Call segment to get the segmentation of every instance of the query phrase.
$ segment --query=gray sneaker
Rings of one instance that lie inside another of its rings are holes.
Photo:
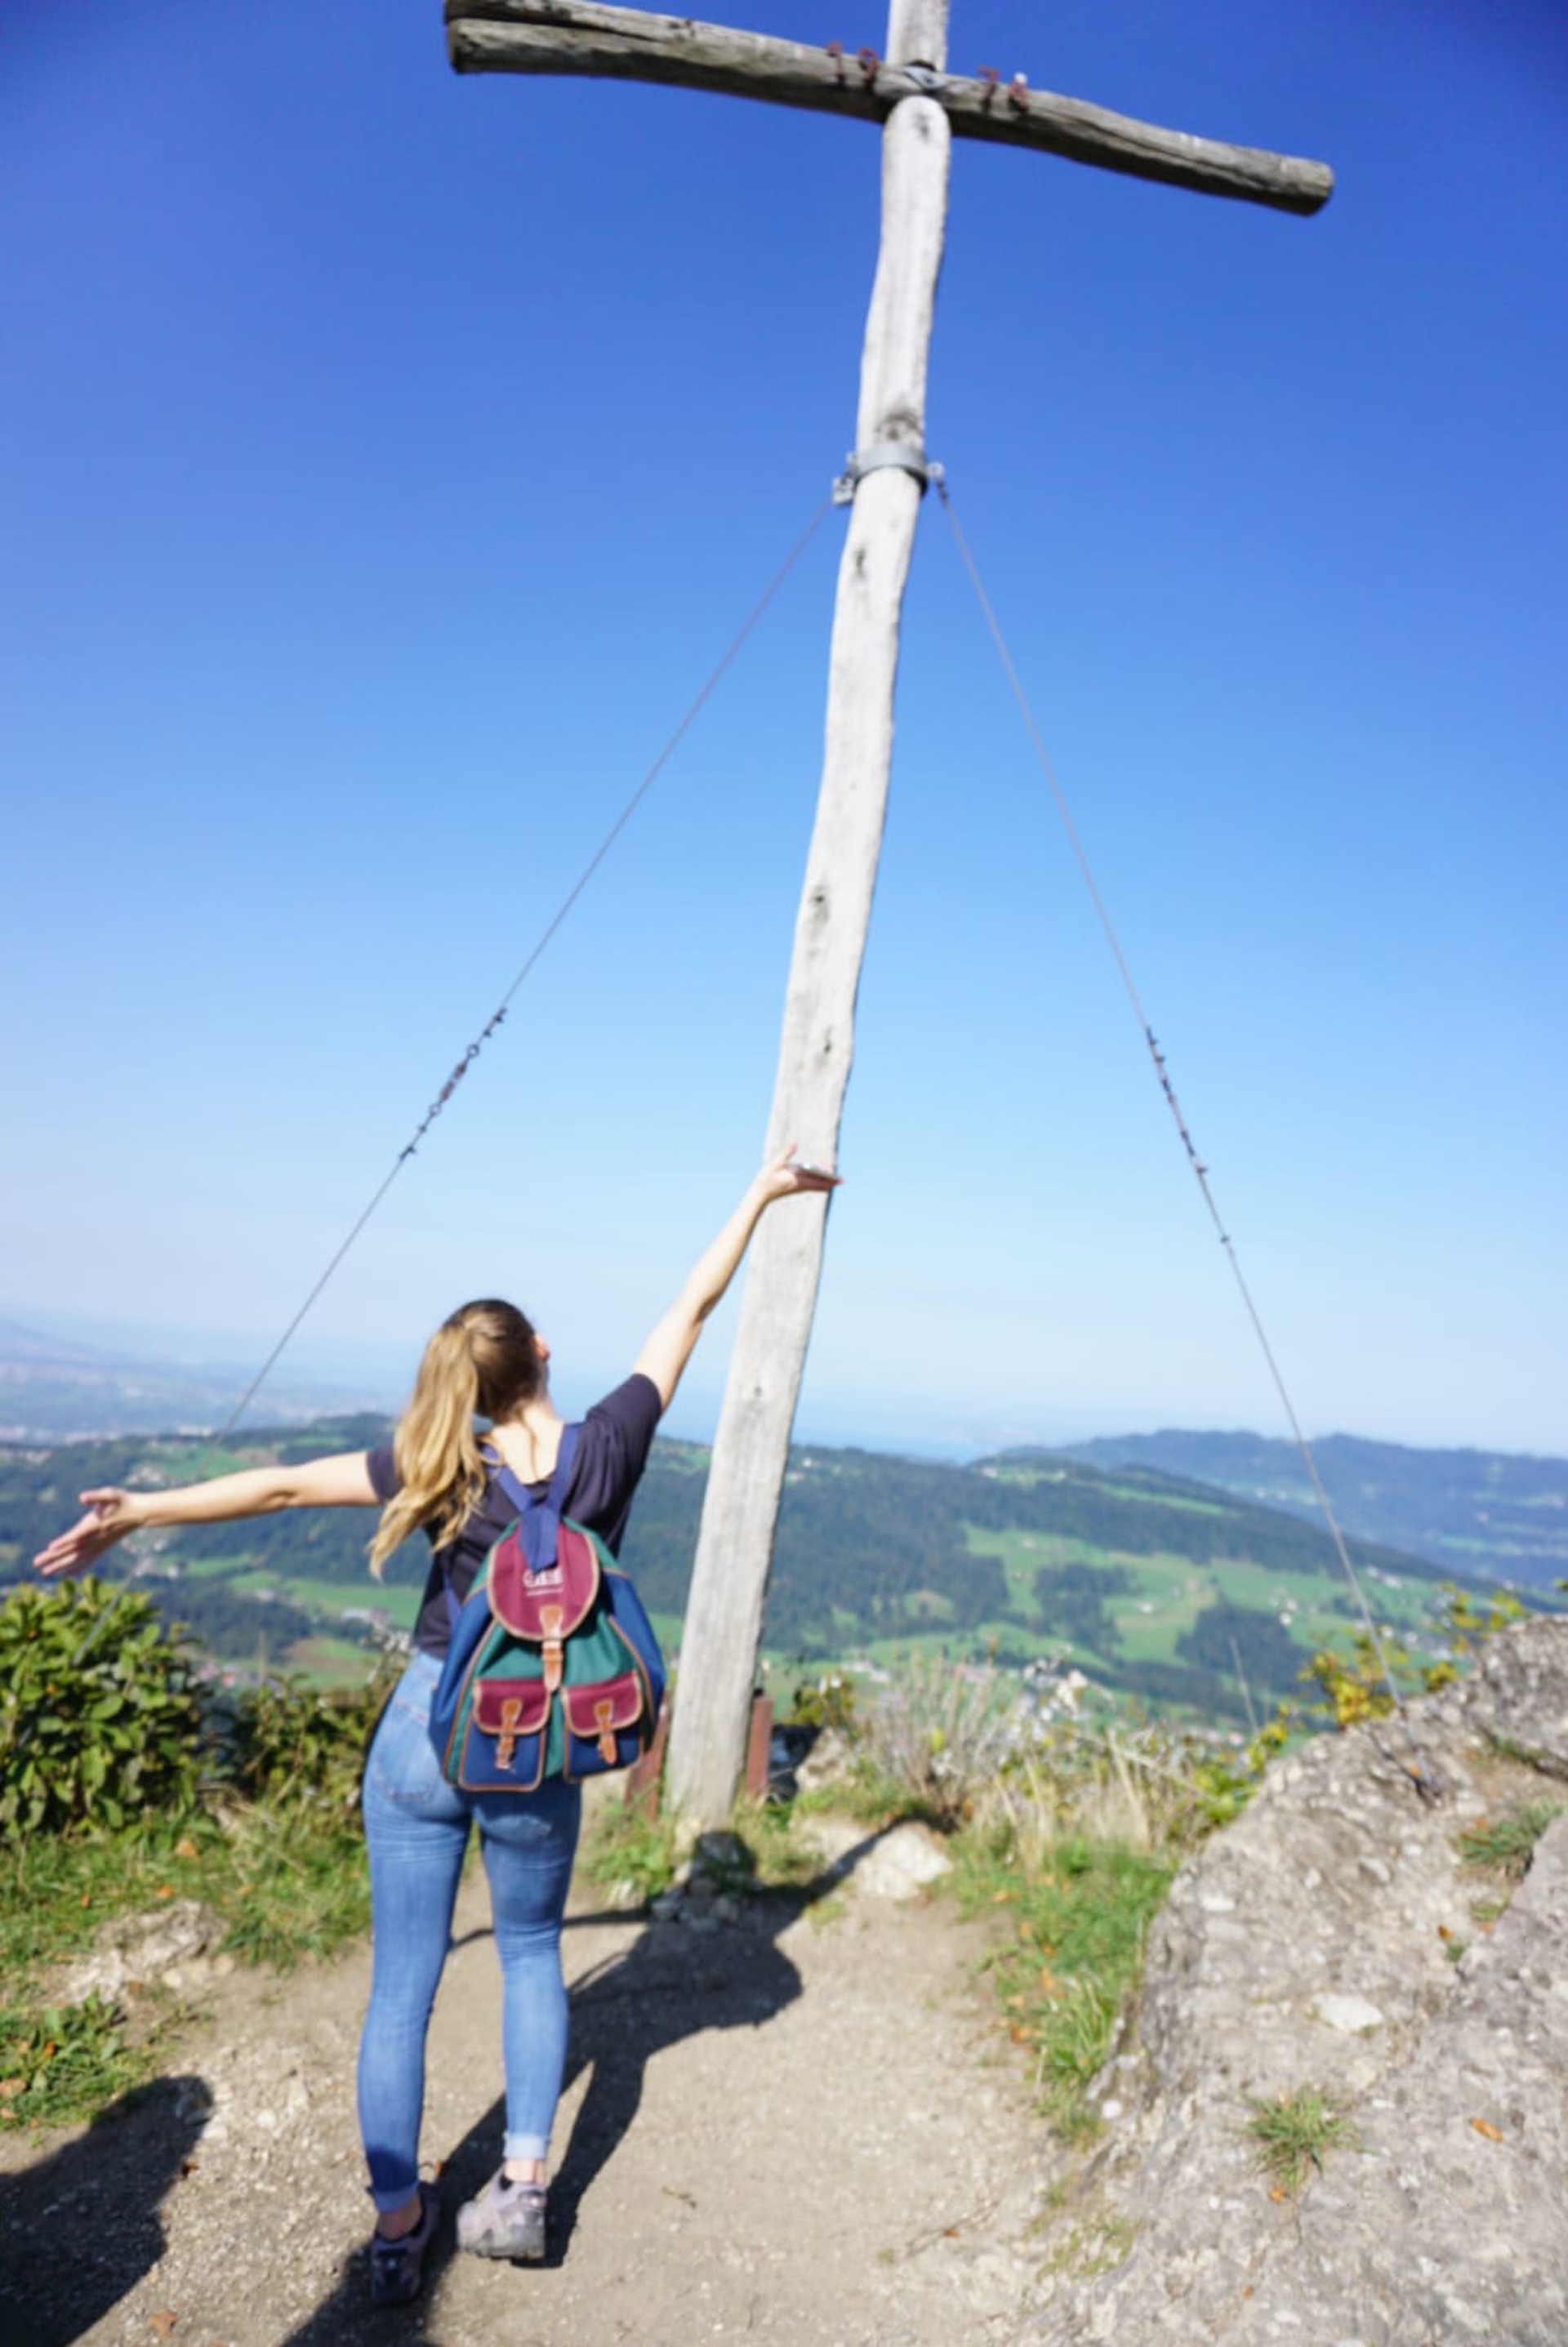
[[[458,2209],[456,2222],[458,2247],[471,2253],[501,2260],[539,2262],[546,2255],[546,2187],[538,2184],[507,2182],[503,2167],[490,2180],[482,2192]]]

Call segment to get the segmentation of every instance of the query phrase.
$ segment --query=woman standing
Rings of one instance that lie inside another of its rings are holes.
[[[369,2262],[375,2301],[401,2304],[415,2296],[438,2214],[436,2194],[416,2173],[427,2025],[447,1950],[457,1885],[471,1823],[478,1823],[502,1970],[507,2122],[504,2163],[482,2192],[457,2212],[459,2245],[484,2256],[538,2260],[546,2250],[546,2159],[566,2055],[567,2004],[559,1943],[581,1809],[579,1786],[549,1778],[531,1795],[466,1795],[445,1779],[426,1727],[452,1621],[488,1550],[513,1516],[495,1476],[502,1465],[543,1497],[565,1432],[548,1389],[549,1347],[514,1305],[488,1298],[462,1306],[430,1337],[411,1399],[388,1448],[244,1471],[166,1492],[100,1490],[81,1494],[88,1513],[34,1560],[46,1576],[83,1571],[133,1530],[249,1518],[292,1507],[383,1505],[370,1558],[376,1573],[402,1538],[423,1527],[434,1552],[415,1633],[415,1651],[384,1714],[366,1764],[364,1805],[372,1887],[374,1973],[357,2071],[359,2116],[377,2218]],[[793,1163],[788,1151],[761,1170],[643,1346],[628,1378],[586,1414],[562,1510],[618,1548],[659,1419],[670,1401],[706,1319],[728,1287],[764,1212],[782,1198],[831,1189],[836,1177]]]

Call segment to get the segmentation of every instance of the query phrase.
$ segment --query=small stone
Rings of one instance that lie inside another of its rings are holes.
[[[859,1890],[871,1896],[903,1901],[915,1898],[933,1881],[952,1870],[952,1862],[934,1835],[926,1828],[911,1822],[897,1826],[882,1837],[855,1869],[851,1879]]]
[[[1366,1999],[1355,1995],[1324,1993],[1313,1999],[1313,2010],[1327,2025],[1343,2034],[1355,2034],[1384,2025],[1386,2017],[1379,2008]]]

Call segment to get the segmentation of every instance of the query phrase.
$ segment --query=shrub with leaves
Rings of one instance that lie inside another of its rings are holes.
[[[1459,1678],[1463,1663],[1474,1657],[1485,1642],[1526,1616],[1526,1607],[1515,1597],[1503,1590],[1480,1594],[1450,1583],[1444,1586],[1446,1602],[1444,1624],[1449,1639],[1449,1655],[1424,1667],[1421,1675],[1423,1688],[1431,1693]]]
[[[1405,1648],[1385,1637],[1381,1649],[1366,1630],[1356,1633],[1351,1657],[1330,1648],[1317,1650],[1300,1674],[1304,1682],[1316,1683],[1320,1692],[1320,1701],[1308,1707],[1326,1714],[1337,1728],[1345,1729],[1368,1720],[1384,1717],[1392,1712],[1400,1681],[1409,1682],[1411,1658]],[[1392,1686],[1389,1674],[1395,1674]]]
[[[61,1586],[16,1588],[0,1606],[0,1824],[12,1829],[55,1831],[100,1825],[118,1830],[149,1818],[182,1814],[195,1804],[206,1768],[202,1709],[187,1640],[165,1628],[161,1615],[147,1595],[90,1578]]]
[[[856,1723],[856,1685],[854,1679],[843,1671],[828,1670],[815,1679],[797,1684],[786,1722],[791,1725],[850,1734]]]
[[[234,1771],[240,1786],[250,1796],[283,1805],[307,1805],[331,1816],[351,1814],[357,1803],[364,1764],[371,1737],[401,1666],[401,1658],[388,1654],[359,1687],[322,1692],[290,1675],[274,1675],[240,1698],[234,1727]]]

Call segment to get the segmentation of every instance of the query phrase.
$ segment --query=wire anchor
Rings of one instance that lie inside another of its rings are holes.
[[[922,496],[930,483],[940,487],[945,477],[943,466],[927,457],[923,449],[904,442],[889,440],[872,444],[865,449],[847,453],[845,471],[834,479],[831,500],[836,507],[852,504],[860,481],[872,472],[884,469],[902,469],[917,481]]]

